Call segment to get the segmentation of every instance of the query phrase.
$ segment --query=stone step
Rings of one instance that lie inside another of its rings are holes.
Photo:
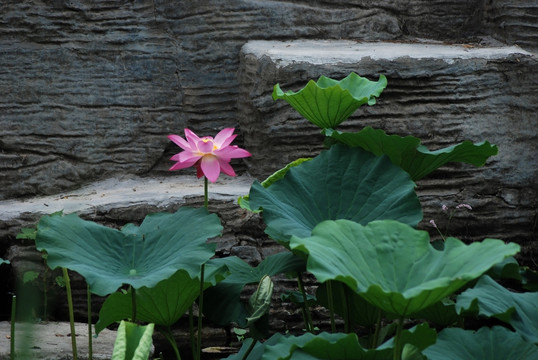
[[[538,63],[537,56],[516,46],[502,47],[485,47],[422,42],[415,43],[298,40],[294,41],[251,41],[244,45],[241,52],[239,118],[245,146],[254,155],[246,160],[251,175],[261,179],[296,158],[316,155],[322,148],[319,129],[307,121],[284,101],[273,101],[271,95],[275,84],[279,83],[283,91],[298,91],[311,79],[317,80],[321,74],[338,80],[353,72],[375,81],[382,73],[388,78],[388,85],[374,106],[364,106],[338,128],[343,131],[358,131],[366,126],[383,129],[390,134],[417,136],[431,151],[467,140],[478,142],[486,140],[499,146],[499,155],[491,158],[483,168],[455,164],[443,167],[418,183],[418,191],[424,207],[425,217],[421,227],[432,230],[427,221],[434,219],[443,226],[447,224],[447,216],[441,212],[441,203],[452,207],[460,203],[470,203],[474,210],[470,213],[455,213],[450,226],[450,234],[471,241],[490,237],[519,242],[523,247],[523,255],[528,261],[536,256],[535,229],[538,165],[535,159],[538,122],[537,113],[538,84],[534,76]]]

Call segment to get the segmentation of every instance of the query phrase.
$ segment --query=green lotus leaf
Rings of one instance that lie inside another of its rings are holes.
[[[136,290],[136,316],[137,320],[168,327],[177,322],[198,297],[200,292],[200,278],[192,278],[185,270],[179,270],[169,278],[161,281],[153,288],[142,287]],[[99,313],[99,319],[95,326],[96,333],[100,332],[106,327],[115,322],[132,317],[132,293],[129,289],[127,292],[116,292],[108,296],[103,304]],[[214,267],[206,270],[204,288],[208,288],[224,278],[225,269]]]
[[[291,237],[290,248],[308,255],[307,270],[316,276],[320,282],[335,280],[343,282],[369,302],[387,312],[405,317],[424,309],[456,291],[469,281],[477,278],[497,263],[519,251],[519,245],[513,243],[505,244],[502,240],[488,239],[468,245],[455,238],[447,238],[444,251],[435,250],[430,244],[429,234],[393,220],[374,221],[364,226],[349,220],[323,221],[313,230],[311,238]]]
[[[432,345],[436,342],[437,338],[437,333],[435,329],[430,328],[427,323],[423,323],[408,329],[402,330],[400,337],[400,342],[407,345],[408,344],[421,351]],[[378,350],[387,349],[394,349],[394,338],[392,338],[385,342],[377,348]]]
[[[266,188],[255,182],[250,189],[250,203],[253,208],[262,208],[264,220],[267,225],[266,232],[274,239],[286,244],[291,236],[305,237],[310,236],[312,229],[319,223],[325,220],[348,219],[364,224],[374,220],[394,219],[415,227],[422,218],[422,209],[414,189],[415,185],[406,172],[391,163],[387,157],[378,157],[360,148],[352,148],[342,145],[336,145],[311,160],[289,169],[285,177]]]
[[[297,92],[289,91],[283,92],[278,84],[274,85],[273,96],[273,100],[282,99],[286,101],[297,111],[304,117],[311,122],[321,128],[334,128],[349,117],[361,106],[365,104],[374,105],[376,100],[387,85],[387,81],[385,75],[380,75],[379,80],[375,82],[359,76],[355,73],[351,73],[345,78],[339,81],[323,76],[320,77],[317,82],[310,80],[305,87]]]
[[[299,165],[304,162],[313,159],[311,158],[300,158],[295,160],[288,164],[283,168],[278,170],[267,178],[261,184],[265,189],[275,182],[282,179],[289,170],[291,168]],[[248,195],[239,197],[238,201],[238,205],[242,208],[251,211],[256,212],[260,212],[259,208],[254,210],[250,208],[249,197]]]
[[[530,342],[538,343],[538,292],[522,293],[517,293],[511,292],[493,280],[489,276],[485,275],[480,278],[476,285],[472,288],[468,289],[458,296],[456,306],[458,312],[473,310],[484,316],[497,318],[509,324],[526,340]]]
[[[483,327],[476,332],[457,328],[446,328],[439,333],[437,342],[423,351],[429,360],[474,360],[478,359],[485,360],[529,360],[538,358],[538,347],[531,343],[526,342],[517,334],[503,327],[496,326],[491,328]]]
[[[143,326],[128,322],[122,321],[118,329],[111,360],[122,360],[126,359],[139,360],[147,360],[150,355],[152,344],[152,337],[154,328],[154,324],[150,324]]]
[[[516,259],[511,256],[501,263],[496,265],[489,270],[487,274],[494,279],[499,279],[503,280],[508,279],[517,281],[517,283],[521,285],[522,289],[534,292],[538,291],[538,272],[526,266],[520,266]],[[515,285],[512,281],[511,285]]]
[[[289,252],[282,252],[266,257],[257,267],[253,267],[239,258],[234,256],[218,259],[212,259],[207,263],[216,266],[225,265],[230,271],[230,275],[217,285],[204,291],[204,315],[216,323],[223,326],[227,325],[233,322],[237,323],[241,327],[247,327],[246,319],[248,315],[244,305],[241,301],[240,296],[245,285],[259,283],[265,275],[272,276],[284,273],[289,273],[302,272],[306,266],[304,260]]]
[[[183,207],[174,213],[158,213],[148,215],[139,227],[129,224],[118,230],[80,219],[76,214],[46,216],[40,219],[36,243],[37,250],[46,250],[48,254],[47,263],[51,268],[64,267],[77,272],[85,278],[92,292],[102,296],[112,293],[125,283],[135,288],[155,286],[158,282],[171,276],[179,269],[184,269],[194,278],[200,271],[200,266],[214,255],[213,245],[206,244],[207,239],[219,235],[222,229],[219,218],[214,214],[209,214],[206,209],[195,209]]]
[[[486,141],[476,144],[474,144],[468,140],[456,145],[434,151],[430,151],[424,146],[420,144],[420,139],[410,136],[402,137],[395,135],[387,135],[383,130],[367,127],[357,133],[342,133],[329,129],[324,131],[325,135],[351,147],[360,147],[377,155],[385,155],[389,157],[393,163],[408,172],[415,181],[420,179],[449,162],[464,162],[478,167],[483,166],[488,158],[498,153],[498,147]]]
[[[357,334],[329,333],[323,332],[317,335],[309,333],[299,336],[284,336],[280,334],[276,334],[262,344],[257,344],[246,360],[313,360],[317,359],[332,360],[385,360],[392,357],[393,349],[374,350],[370,350],[362,348],[358,341]],[[227,358],[227,360],[234,360],[241,359],[245,352],[245,349],[251,342],[244,344],[239,353]]]

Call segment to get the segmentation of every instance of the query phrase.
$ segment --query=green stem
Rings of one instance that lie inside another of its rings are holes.
[[[194,327],[193,310],[193,306],[192,303],[189,309],[189,332],[190,336],[192,353],[193,359],[197,360],[196,359],[197,352],[196,349],[196,343],[194,333]]]
[[[177,344],[170,329],[170,327],[167,327],[163,333],[166,339],[168,340],[172,347],[176,355],[176,359],[179,360],[181,360],[181,358]]]
[[[47,281],[48,267],[45,259],[45,270],[43,274],[43,318],[48,321],[48,286]]]
[[[134,324],[136,321],[137,308],[136,305],[136,292],[135,288],[131,286],[131,295],[132,313],[132,318],[131,320]]]
[[[204,206],[207,210],[208,208],[208,181],[207,177],[204,176]]]
[[[87,297],[88,319],[88,359],[91,360],[93,359],[93,351],[92,332],[92,317],[91,298],[91,294],[90,289],[88,283],[87,286]]]
[[[10,350],[10,358],[11,360],[15,360],[16,356],[15,341],[15,333],[16,313],[16,295],[13,295],[12,298],[11,320],[11,329]]]
[[[394,347],[393,360],[400,360],[401,358],[401,351],[402,353],[401,344],[401,334],[403,327],[403,317],[401,317],[396,321],[398,321],[397,325],[396,334],[394,340]]]
[[[341,295],[343,312],[342,317],[343,315],[344,321],[344,333],[349,333],[350,322],[348,304],[348,300],[347,302],[348,297],[348,293],[344,287],[345,286],[341,286],[342,291]]]
[[[375,326],[375,329],[373,337],[372,344],[371,348],[373,349],[377,348],[379,341],[379,337],[381,326],[381,322],[382,314],[381,309],[377,309],[377,318]]]
[[[298,285],[299,289],[302,294],[303,300],[303,314],[306,331],[311,332],[313,332],[312,320],[311,316],[310,309],[307,302],[307,298],[303,282],[302,283],[302,278],[300,273],[297,273],[297,277]]]
[[[204,284],[204,280],[205,264],[202,264],[201,268],[200,283],[200,290],[198,312],[198,324],[197,347],[197,359],[200,360],[201,358],[201,349],[202,327],[202,317],[203,303],[204,295],[203,297]]]
[[[246,360],[253,349],[257,341],[256,339],[252,339],[252,342],[244,355],[243,354],[242,360]]]
[[[330,317],[331,326],[331,330],[333,333],[336,332],[335,318],[334,315],[334,306],[332,288],[332,281],[328,279],[327,284],[327,292],[328,302]]]
[[[74,320],[74,314],[72,296],[70,281],[67,268],[62,268],[63,275],[67,294],[68,305],[69,311],[70,326],[73,357],[73,360],[78,360],[76,341],[76,334]]]

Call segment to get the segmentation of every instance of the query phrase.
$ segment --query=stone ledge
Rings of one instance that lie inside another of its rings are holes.
[[[393,60],[404,57],[415,59],[439,59],[451,64],[457,59],[470,59],[475,58],[488,59],[501,59],[515,54],[526,55],[532,55],[518,46],[484,47],[469,45],[446,45],[436,42],[426,42],[418,41],[414,43],[380,42],[361,42],[346,40],[298,40],[285,42],[279,41],[250,41],[243,46],[242,50],[243,54],[250,54],[258,58],[268,56],[277,67],[284,67],[294,63],[304,62],[313,65],[340,64],[346,63],[350,64],[357,63],[364,59],[369,58],[373,60]]]
[[[14,199],[0,201],[0,222],[12,220],[18,218],[23,214],[48,214],[59,211],[67,213],[91,214],[96,211],[105,212],[115,209],[144,205],[165,208],[172,205],[185,203],[186,199],[203,196],[203,181],[193,176],[181,175],[179,176],[157,177],[137,177],[133,176],[123,179],[109,179],[97,182],[74,191],[66,192],[56,195],[36,197],[22,200]],[[232,178],[222,178],[215,183],[209,185],[209,199],[213,200],[235,202],[239,196],[247,195],[254,179],[247,176]]]

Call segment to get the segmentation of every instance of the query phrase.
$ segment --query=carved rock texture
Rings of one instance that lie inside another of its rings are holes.
[[[362,0],[314,1],[297,0],[287,1],[224,0],[184,1],[143,0],[135,1],[84,0],[43,2],[35,0],[23,1],[5,0],[0,5],[0,110],[0,199],[54,193],[121,173],[142,174],[167,170],[173,147],[166,138],[167,133],[180,133],[185,126],[205,134],[212,134],[222,127],[237,125],[238,69],[240,48],[247,41],[253,39],[290,40],[300,38],[375,40],[412,39],[416,37],[455,41],[474,41],[484,35],[492,35],[503,41],[517,42],[521,33],[525,45],[536,48],[536,6],[533,2],[461,0],[445,1],[366,1]]]
[[[170,133],[180,134],[185,127],[207,136],[224,127],[238,127],[236,143],[261,157],[233,164],[239,173],[248,171],[261,178],[295,157],[312,155],[320,150],[319,131],[282,102],[273,102],[270,97],[274,82],[281,82],[283,89],[297,89],[322,74],[340,78],[353,71],[373,79],[381,72],[389,77],[389,85],[376,106],[360,109],[344,129],[353,131],[369,124],[395,134],[419,136],[431,149],[467,139],[478,141],[486,139],[499,145],[501,154],[481,169],[458,165],[446,167],[418,184],[426,221],[433,217],[441,227],[445,226],[439,204],[469,203],[475,208],[471,213],[456,212],[450,226],[450,234],[471,241],[486,236],[518,241],[524,248],[526,259],[535,257],[536,191],[536,164],[528,145],[536,141],[536,112],[537,82],[528,70],[537,65],[534,57],[514,56],[500,60],[421,60],[402,58],[395,60],[365,59],[355,64],[326,64],[294,63],[280,68],[268,57],[254,57],[239,51],[248,40],[345,39],[361,41],[415,42],[419,38],[455,43],[516,43],[527,49],[538,50],[537,6],[533,0],[382,0],[373,2],[364,0],[202,0],[198,1],[138,0],[130,1],[110,0],[2,0],[0,8],[0,201],[37,195],[66,194],[84,184],[107,178],[164,175],[177,148],[165,138]],[[253,264],[282,249],[264,235],[261,217],[244,213],[229,199],[209,203],[222,219],[227,230],[218,241],[218,256],[236,254]],[[147,213],[175,209],[180,205],[202,206],[199,189],[172,205],[138,204],[111,209],[104,207],[83,214],[86,218],[114,226],[141,221]],[[278,279],[275,289],[272,330],[301,330],[300,312],[289,303],[281,304],[277,298],[283,290],[297,287],[293,279]],[[33,226],[41,214],[21,210],[19,216],[0,221],[0,257],[6,257],[8,247],[22,244],[13,238],[23,227]],[[10,278],[10,283],[1,282],[0,317],[7,318],[13,279],[10,266],[0,267],[0,278]],[[83,281],[74,281],[77,308],[84,309],[85,295]],[[316,285],[313,279],[306,279],[306,287],[312,292]],[[316,312],[313,317],[326,321],[326,314]],[[102,299],[94,299],[96,310]]]
[[[468,140],[476,143],[486,140],[499,146],[499,155],[490,158],[485,167],[479,168],[463,164],[448,164],[417,183],[425,214],[422,228],[433,230],[428,222],[434,218],[443,231],[448,224],[448,214],[441,212],[441,205],[445,204],[453,210],[460,203],[469,203],[474,211],[456,211],[449,225],[448,234],[468,241],[495,238],[517,242],[523,246],[522,256],[531,259],[536,257],[535,229],[538,167],[535,157],[538,125],[537,113],[538,83],[531,75],[538,64],[537,57],[523,51],[508,52],[503,56],[472,56],[474,50],[477,54],[489,49],[475,49],[460,47],[460,55],[452,57],[440,56],[422,57],[420,53],[433,54],[438,46],[429,44],[415,44],[409,52],[387,58],[375,55],[384,49],[380,46],[354,61],[348,59],[339,63],[324,63],[323,59],[346,47],[360,49],[367,44],[344,42],[251,42],[243,48],[240,77],[243,85],[239,105],[242,114],[239,119],[245,140],[245,145],[254,155],[246,160],[252,175],[262,179],[297,158],[314,156],[322,150],[320,129],[306,120],[283,100],[273,101],[271,95],[273,85],[279,83],[283,90],[299,91],[310,80],[325,75],[338,80],[354,71],[372,80],[377,80],[379,74],[385,74],[389,84],[374,106],[363,106],[349,119],[340,125],[338,130],[354,132],[368,125],[401,136],[413,135],[432,151]],[[310,62],[295,61],[293,54],[295,48],[311,55]],[[397,55],[400,48],[408,49],[407,44],[394,44],[390,46]]]

